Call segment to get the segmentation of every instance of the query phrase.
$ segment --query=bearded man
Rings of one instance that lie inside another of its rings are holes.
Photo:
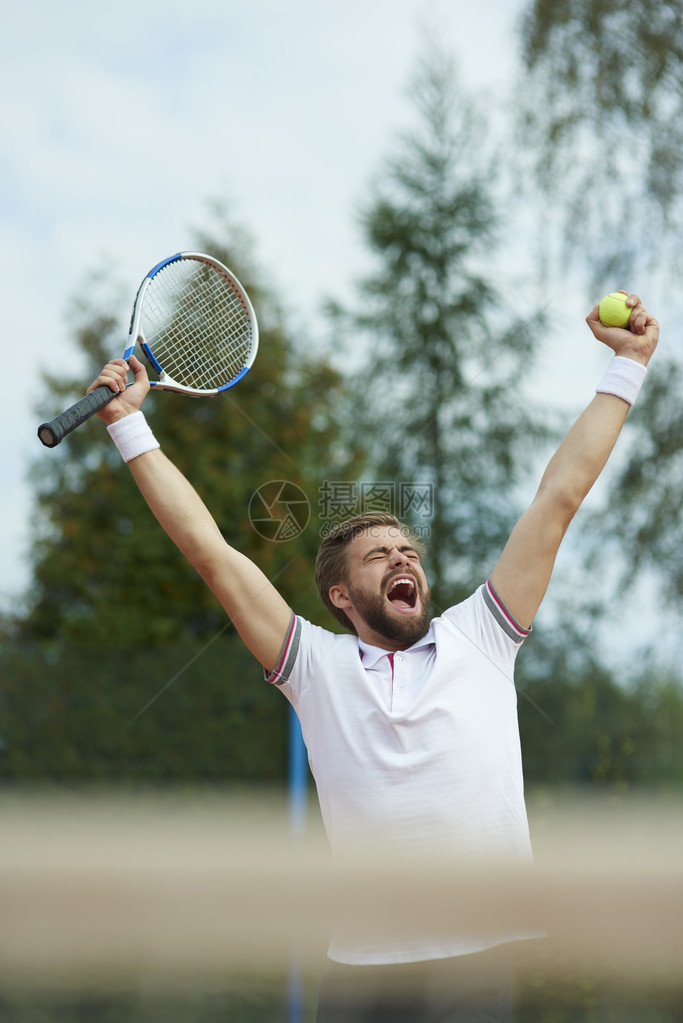
[[[133,355],[129,362],[136,381],[126,389],[128,366],[120,359],[109,362],[90,389],[105,383],[119,394],[100,413],[156,518],[213,591],[265,673],[291,703],[299,716],[329,840],[335,852],[362,851],[370,857],[391,850],[420,866],[429,854],[445,850],[457,857],[506,858],[525,864],[531,857],[524,793],[513,674],[514,662],[547,589],[556,555],[567,527],[605,465],[624,424],[658,340],[658,325],[635,294],[627,297],[632,316],[626,329],[600,324],[597,304],[586,319],[593,335],[615,353],[591,403],[569,431],[549,463],[533,501],[517,523],[492,573],[467,600],[432,619],[420,543],[393,516],[359,516],[335,528],[320,546],[315,574],[323,603],[350,632],[341,636],[298,617],[257,566],[227,543],[193,487],[163,454],[139,410],[149,388],[146,370]],[[506,951],[515,941],[532,936],[522,928],[493,933],[485,928],[459,928],[457,920],[435,934],[411,926],[388,934],[347,923],[333,935],[328,955],[333,963],[320,991],[318,1023],[357,1021],[425,1023],[485,1020],[505,1023],[510,1017],[510,971]],[[399,983],[408,973],[410,986]]]

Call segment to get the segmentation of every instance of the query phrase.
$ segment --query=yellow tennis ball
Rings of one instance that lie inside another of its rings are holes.
[[[599,305],[599,319],[604,326],[627,327],[632,310],[626,303],[627,295],[618,292],[609,294],[603,298]]]

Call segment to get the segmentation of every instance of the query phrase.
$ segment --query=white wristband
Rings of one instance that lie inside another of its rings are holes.
[[[124,461],[128,462],[142,454],[160,447],[141,410],[139,410],[107,426],[108,431],[119,451]]]
[[[596,389],[596,393],[608,393],[618,396],[632,406],[635,401],[647,373],[647,367],[633,360],[620,356],[614,356],[611,361],[602,379]]]

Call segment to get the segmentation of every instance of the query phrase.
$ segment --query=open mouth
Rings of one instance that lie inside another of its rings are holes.
[[[387,598],[396,609],[402,611],[409,611],[415,608],[417,600],[417,588],[415,580],[408,576],[399,576],[392,581],[387,590]]]

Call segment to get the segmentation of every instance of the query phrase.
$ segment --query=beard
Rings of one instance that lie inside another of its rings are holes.
[[[429,628],[431,620],[430,603],[430,593],[422,590],[416,578],[415,581],[418,597],[421,602],[422,610],[418,615],[404,616],[392,615],[386,608],[384,586],[380,593],[370,593],[347,584],[355,608],[369,627],[378,634],[388,640],[409,646],[417,642],[425,636]]]

